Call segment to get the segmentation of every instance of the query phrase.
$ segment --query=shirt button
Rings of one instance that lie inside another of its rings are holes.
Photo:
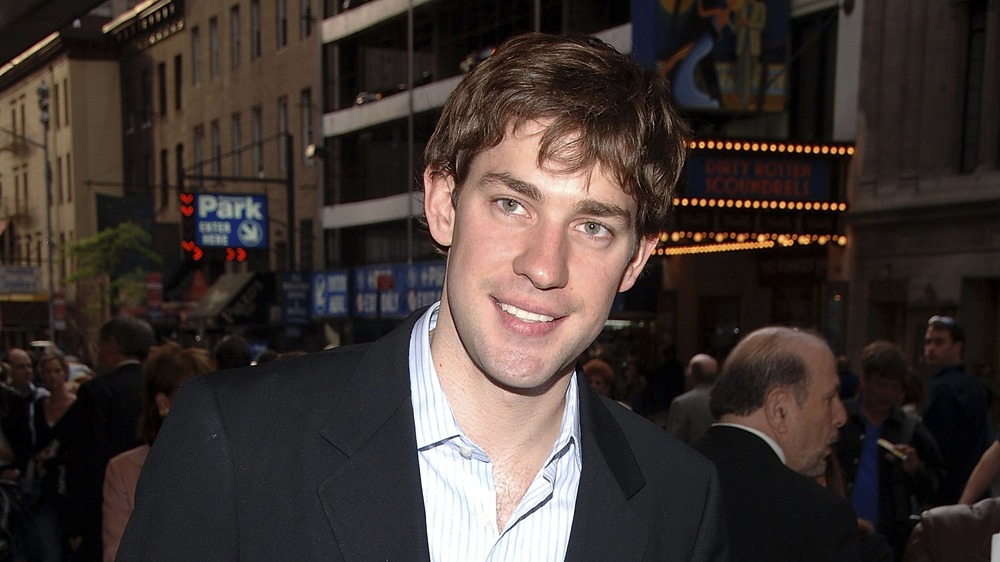
[[[460,454],[464,459],[468,460],[472,458],[472,453],[471,449],[463,445],[459,446],[459,450]]]

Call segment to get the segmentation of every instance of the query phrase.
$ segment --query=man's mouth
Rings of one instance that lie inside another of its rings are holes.
[[[522,310],[512,305],[503,303],[498,303],[501,309],[508,314],[524,322],[539,323],[552,322],[554,317]]]

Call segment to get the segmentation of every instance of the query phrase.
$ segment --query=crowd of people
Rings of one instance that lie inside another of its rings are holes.
[[[784,445],[782,435],[820,422],[800,419],[794,426],[783,427],[777,414],[762,422],[746,416],[766,414],[766,394],[761,394],[735,416],[728,401],[799,384],[793,381],[775,382],[777,364],[766,353],[796,353],[798,333],[770,327],[772,343],[755,347],[750,357],[762,364],[745,365],[742,353],[763,333],[755,331],[729,353],[721,372],[716,358],[702,352],[692,356],[683,372],[683,387],[660,382],[660,386],[674,389],[666,412],[644,412],[681,440],[692,445],[714,461],[721,472],[724,491],[728,483],[740,492],[724,499],[747,504],[741,509],[727,505],[727,509],[747,517],[730,520],[730,539],[735,545],[746,532],[746,542],[732,558],[750,560],[790,559],[790,552],[807,552],[802,545],[786,539],[769,545],[764,537],[773,531],[776,514],[760,530],[747,522],[767,512],[762,505],[781,506],[780,498],[795,487],[789,482],[769,486],[760,475],[774,472],[753,464],[761,452],[739,446],[744,439],[759,447],[764,443],[781,452],[777,457],[762,455],[769,461],[781,460],[789,468],[828,487],[847,501],[857,519],[858,551],[861,560],[965,560],[987,551],[990,534],[1000,531],[1000,500],[989,498],[1000,469],[1000,441],[995,441],[987,382],[966,371],[963,362],[964,330],[952,317],[933,316],[926,326],[923,364],[934,372],[924,381],[908,363],[900,347],[888,341],[873,341],[859,355],[860,374],[853,373],[846,355],[832,360],[824,341],[814,342],[824,348],[823,358],[802,356],[803,371],[823,367],[827,385],[834,385],[842,407],[823,425],[834,438],[814,441],[824,455],[821,464],[797,469],[787,455],[796,453],[796,441]],[[614,393],[626,376],[612,368],[616,361],[590,358],[582,366],[595,390],[621,400],[624,396]],[[821,549],[804,559],[856,559],[833,554],[839,550],[798,529],[792,536],[809,538],[807,543]],[[731,425],[757,430],[759,440],[724,428]],[[589,351],[586,357],[615,355],[606,345]],[[663,366],[645,371],[644,379],[663,375]],[[748,377],[747,386],[733,388],[733,378]],[[647,394],[638,404],[653,403],[646,381]],[[759,548],[789,548],[784,554]],[[965,548],[949,553],[931,549]],[[936,518],[954,523],[934,525]],[[794,502],[801,504],[804,496],[796,496]],[[751,504],[758,515],[751,518]],[[814,414],[823,409],[811,405]]]
[[[118,316],[100,328],[96,378],[70,382],[64,358],[8,349],[9,379],[0,389],[0,496],[14,560],[163,561],[218,560],[597,561],[904,561],[981,559],[998,517],[996,500],[981,500],[1000,467],[1000,444],[993,443],[986,390],[962,366],[965,333],[951,317],[931,317],[924,338],[924,362],[937,370],[917,407],[905,358],[897,345],[879,341],[865,347],[856,381],[846,374],[823,337],[808,330],[770,325],[746,334],[724,358],[698,353],[684,367],[669,348],[659,368],[645,371],[637,358],[595,346],[617,294],[633,286],[654,251],[684,158],[685,131],[662,80],[598,39],[529,34],[510,39],[459,84],[446,103],[424,155],[423,196],[425,225],[448,260],[441,298],[377,341],[275,361],[253,360],[239,337],[226,338],[210,353],[155,340],[146,322]]]
[[[269,349],[255,358],[248,342],[240,336],[226,336],[211,350],[184,348],[170,340],[154,341],[154,331],[144,320],[119,315],[100,328],[95,365],[97,375],[72,376],[67,356],[49,347],[40,352],[18,348],[5,350],[0,383],[0,560],[17,562],[114,561],[121,535],[133,509],[135,487],[146,456],[182,383],[192,376],[274,360],[280,356]]]

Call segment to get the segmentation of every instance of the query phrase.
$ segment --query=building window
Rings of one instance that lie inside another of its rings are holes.
[[[67,274],[66,259],[60,259],[60,279],[66,280]],[[66,239],[65,232],[60,232],[59,237],[59,250],[62,251],[66,248]]]
[[[300,39],[304,39],[310,37],[312,33],[312,7],[311,9],[312,0],[300,0],[300,16],[299,20],[300,34]]]
[[[176,55],[174,59],[174,85],[175,107],[176,111],[182,109],[182,62],[181,55]]]
[[[212,175],[217,176],[221,176],[221,160],[222,156],[221,145],[221,137],[219,120],[211,121],[210,135],[211,133],[212,166]]]
[[[200,69],[201,63],[200,29],[196,26],[191,29],[192,45],[192,83],[197,86],[201,81]]]
[[[71,164],[71,160],[70,155],[68,152],[65,156],[66,178],[66,202],[72,202],[73,182],[72,183],[73,174]]]
[[[251,60],[255,60],[261,56],[261,19],[260,4],[259,0],[251,0],[250,28],[250,56]]]
[[[979,162],[980,134],[982,105],[983,81],[985,69],[986,25],[986,1],[976,1],[967,3],[969,10],[966,63],[964,91],[961,149],[961,172],[966,173],[974,172]]]
[[[54,127],[58,130],[61,126],[59,115],[60,109],[59,84],[55,82],[52,89],[52,101],[51,106],[53,114],[52,115],[52,122],[54,123]]]
[[[159,116],[166,116],[168,103],[167,98],[167,87],[166,64],[161,62],[159,63],[157,68],[158,72],[158,94]]]
[[[278,149],[279,160],[278,164],[279,170],[283,173],[287,173],[287,141],[286,137],[288,133],[288,106],[287,97],[283,96],[279,98],[277,107],[278,115],[278,129],[279,151]]]
[[[252,152],[251,161],[252,173],[259,174],[263,172],[262,159],[262,110],[260,106],[255,106],[252,110],[251,136]]]
[[[277,0],[276,4],[277,46],[279,49],[285,47],[287,44],[287,5],[286,0]]]
[[[231,40],[231,68],[235,69],[239,67],[240,60],[241,44],[240,28],[239,5],[231,7],[230,14]]]
[[[203,169],[202,165],[204,157],[203,148],[204,150],[204,131],[203,126],[199,125],[194,128],[193,145],[193,152],[195,174],[198,178],[197,182],[199,186],[203,185]]]
[[[220,45],[219,38],[218,19],[214,17],[209,20],[210,34],[209,40],[210,58],[210,78],[215,78],[219,76],[220,68]]]
[[[301,139],[301,143],[303,159],[303,163],[307,164],[311,164],[313,160],[305,156],[305,147],[315,143],[313,136],[312,107],[311,90],[307,88],[301,91],[299,104],[300,110],[300,117],[302,130]]]
[[[231,133],[232,151],[232,169],[233,175],[239,177],[242,173],[242,141],[241,118],[239,113],[232,115]]]
[[[299,241],[300,257],[300,268],[305,271],[311,271],[313,266],[314,258],[313,219],[304,219],[300,221]]]
[[[160,153],[160,201],[159,205],[161,209],[166,208],[169,204],[169,194],[170,190],[169,181],[169,173],[168,150],[162,149]]]
[[[153,113],[152,104],[152,79],[150,69],[144,69],[142,72],[141,93],[140,93],[142,105],[142,121],[143,127],[148,127],[151,123],[151,117]]]
[[[184,190],[184,179],[186,175],[184,167],[184,159],[183,144],[177,144],[175,148],[175,165],[178,187],[179,192]]]
[[[70,121],[69,102],[69,96],[68,79],[64,79],[62,91],[63,91],[63,101],[64,105],[63,118],[64,119],[63,124],[68,127]]]
[[[152,195],[152,189],[155,183],[155,173],[153,163],[153,156],[149,154],[144,155],[143,163],[144,167],[142,179],[143,179],[142,190],[142,195]]]
[[[55,175],[55,180],[54,180],[56,195],[56,203],[62,203],[63,199],[63,173],[62,160],[61,156],[56,158]]]
[[[789,104],[790,134],[792,138],[811,141],[818,141],[831,138],[833,133],[834,98],[831,94],[834,90],[836,50],[837,46],[837,25],[839,8],[835,7],[792,19],[791,27],[791,51],[798,54],[790,66]]]

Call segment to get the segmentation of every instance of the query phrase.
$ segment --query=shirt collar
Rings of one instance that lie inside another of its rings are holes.
[[[418,450],[464,435],[456,420],[452,409],[438,377],[430,352],[430,332],[435,328],[440,308],[440,301],[433,305],[418,319],[411,333],[409,358],[411,395],[416,433],[416,444]],[[546,467],[569,447],[578,469],[582,468],[582,456],[580,439],[579,391],[577,387],[578,374],[574,370],[569,382],[565,399],[565,406],[559,434],[553,448],[553,452],[546,462]]]
[[[778,443],[766,434],[754,428],[745,425],[733,423],[717,423],[713,425],[738,428],[749,432],[759,437],[767,443],[779,458],[782,463],[783,464],[787,465],[786,457]]]

